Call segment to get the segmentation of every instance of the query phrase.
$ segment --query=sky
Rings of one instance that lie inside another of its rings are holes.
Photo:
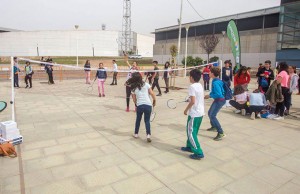
[[[106,24],[106,30],[122,30],[123,0],[33,0],[0,0],[0,27],[10,28],[27,31],[42,30],[73,30],[75,24],[79,25],[79,29],[86,30],[100,30],[102,24]],[[176,25],[179,17],[181,0],[131,0],[132,8],[132,30],[139,33],[145,34],[149,34],[159,28]],[[203,18],[208,19],[250,11],[272,7],[280,5],[280,0],[192,0],[189,1]],[[192,9],[187,0],[183,0],[183,11],[182,22],[184,23],[202,20],[198,14]]]

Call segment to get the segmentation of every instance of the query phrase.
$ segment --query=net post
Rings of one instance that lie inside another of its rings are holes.
[[[15,113],[14,98],[15,94],[14,93],[14,62],[13,58],[15,57],[11,56],[11,100],[10,102],[12,106],[12,121],[15,121]]]
[[[61,77],[63,76],[62,73],[62,66],[60,64],[59,68],[60,72],[60,81],[61,83],[63,78]]]

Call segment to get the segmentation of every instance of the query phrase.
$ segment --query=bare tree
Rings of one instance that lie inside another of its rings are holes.
[[[170,48],[170,53],[172,57],[172,61],[171,62],[172,64],[172,68],[174,68],[174,64],[176,69],[175,60],[175,59],[177,55],[178,49],[176,45],[172,45]],[[172,72],[171,75],[171,81],[170,79],[171,85],[170,83],[171,87],[169,88],[175,89],[175,84],[176,72]]]
[[[176,45],[172,45],[170,48],[170,53],[172,57],[172,60],[171,62],[174,66],[176,56],[177,56],[178,49]]]
[[[214,50],[218,44],[219,42],[219,38],[217,36],[213,35],[205,35],[200,38],[200,47],[203,48],[208,56],[208,60],[206,61],[209,61],[209,56]]]

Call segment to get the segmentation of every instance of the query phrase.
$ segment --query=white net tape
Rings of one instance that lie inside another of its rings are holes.
[[[42,64],[55,66],[62,67],[79,70],[85,70],[85,68],[84,67],[80,67],[71,65],[66,65],[54,63],[45,62],[41,61],[34,60],[23,58],[18,58],[19,60],[28,61],[32,63]],[[180,68],[165,70],[136,70],[134,71],[143,72],[158,72],[173,71],[177,71],[193,69],[197,68],[202,67],[216,63],[218,62],[214,62],[212,63],[195,66],[184,68]],[[101,71],[114,72],[121,72],[126,73],[133,72],[133,70],[119,70],[115,71],[114,69],[107,69],[101,70],[97,68],[88,68],[87,70]]]

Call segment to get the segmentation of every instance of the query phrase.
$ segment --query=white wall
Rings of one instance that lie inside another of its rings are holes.
[[[93,45],[94,47],[94,56],[118,56],[119,52],[119,46],[116,39],[120,39],[118,31],[88,31],[80,30],[76,31],[28,31],[0,33],[0,56],[37,56],[37,44],[39,49],[39,56],[76,56],[76,39],[78,35],[78,56],[93,56]],[[139,46],[139,52],[143,55],[153,57],[153,50],[154,38],[142,35],[138,35],[137,41]]]
[[[137,35],[137,45],[138,53],[144,57],[153,57],[153,46],[155,42],[155,41],[154,37],[138,34]]]

